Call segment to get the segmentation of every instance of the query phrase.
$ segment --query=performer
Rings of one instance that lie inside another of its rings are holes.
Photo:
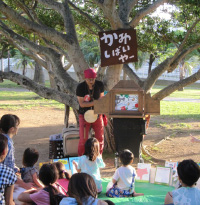
[[[102,82],[97,80],[96,79],[97,75],[95,70],[91,68],[88,69],[84,71],[85,81],[79,84],[77,87],[76,93],[79,104],[79,125],[80,127],[79,132],[80,138],[78,148],[78,155],[81,156],[84,154],[84,145],[88,138],[88,135],[91,125],[95,133],[95,138],[99,141],[100,149],[100,154],[102,154],[104,145],[104,127],[102,115],[100,114],[95,122],[91,123],[88,123],[84,118],[84,116],[85,112],[91,109],[94,109],[94,100],[98,100],[100,98],[104,96],[104,86]]]

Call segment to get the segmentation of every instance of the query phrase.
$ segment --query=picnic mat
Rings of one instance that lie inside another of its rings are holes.
[[[102,181],[103,190],[101,194],[97,197],[103,200],[109,199],[110,200],[114,203],[117,204],[121,204],[125,205],[132,204],[149,205],[164,204],[164,200],[167,192],[171,191],[175,188],[174,187],[162,185],[148,183],[142,182],[136,182],[135,185],[135,191],[138,193],[144,193],[144,196],[135,197],[123,198],[112,198],[106,197],[106,189],[108,182],[112,179],[110,178],[103,178]]]

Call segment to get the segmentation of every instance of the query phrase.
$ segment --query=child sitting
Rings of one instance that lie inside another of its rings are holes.
[[[33,183],[35,187],[44,187],[42,183],[39,181],[38,176],[38,171],[34,166],[34,164],[38,161],[39,155],[38,151],[33,148],[27,148],[24,152],[23,157],[23,159],[22,163],[24,167],[20,169],[21,175],[21,177],[25,183],[29,183],[29,182]]]
[[[59,161],[54,163],[58,171],[59,177],[57,181],[58,184],[64,188],[67,193],[68,189],[69,180],[71,177],[67,171],[66,172],[65,167],[63,163]]]
[[[27,203],[32,203],[33,205],[33,202],[38,205],[58,205],[60,201],[64,196],[65,195],[60,195],[59,192],[56,187],[55,183],[58,178],[58,172],[56,166],[53,164],[43,164],[39,172],[39,178],[44,185],[45,185],[44,189],[37,190],[33,189],[28,190],[20,194],[18,198],[19,201]]]
[[[132,152],[130,150],[126,149],[122,151],[120,155],[120,160],[122,164],[122,166],[117,169],[114,174],[112,180],[113,184],[114,185],[110,188],[107,187],[108,191],[106,193],[107,196],[110,197],[133,197],[145,195],[142,193],[136,193],[134,190],[134,183],[136,175],[136,171],[135,170],[131,165],[133,162],[134,156]]]
[[[85,146],[85,151],[84,155],[80,157],[78,164],[74,161],[73,162],[74,166],[75,165],[77,172],[83,172],[88,174],[93,177],[94,180],[96,184],[98,193],[99,193],[102,191],[102,187],[101,180],[100,172],[99,168],[103,168],[105,167],[105,163],[104,163],[100,154],[99,147],[99,143],[97,139],[95,138],[90,138],[86,141]]]
[[[97,190],[96,185],[93,178],[89,175],[85,173],[75,173],[77,174],[73,174],[69,182],[68,191],[69,197],[64,198],[60,203],[60,205],[76,204],[89,205],[93,204],[93,205],[97,204],[102,205],[106,205],[107,203],[99,199],[97,199]]]
[[[184,160],[178,164],[177,170],[179,179],[181,186],[181,187],[171,192],[168,192],[166,195],[165,200],[165,204],[180,204],[195,205],[199,205],[200,203],[200,189],[196,188],[195,185],[198,180],[200,176],[200,169],[197,163],[196,163],[192,160]]]
[[[14,205],[13,199],[13,195],[14,185],[17,179],[14,170],[7,166],[3,164],[2,163],[2,162],[5,158],[8,152],[8,141],[7,137],[1,134],[0,135],[0,204],[5,204]]]
[[[19,169],[15,164],[14,149],[14,144],[12,139],[16,134],[17,136],[18,129],[20,122],[20,120],[18,116],[10,114],[6,114],[2,116],[0,120],[0,131],[3,135],[7,137],[8,141],[8,153],[5,159],[2,163],[7,166],[14,170],[16,173],[20,170]],[[32,188],[32,183],[26,183],[18,177],[17,180],[16,185],[19,187],[23,187],[24,189],[28,189]]]

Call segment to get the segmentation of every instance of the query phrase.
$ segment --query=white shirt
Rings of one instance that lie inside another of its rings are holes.
[[[134,174],[133,186],[132,184],[133,188],[132,186],[132,193],[134,190],[134,185],[136,174],[136,172],[134,168],[130,165],[129,165],[125,167],[123,166],[119,167],[115,172],[113,176],[113,179],[117,181],[117,187],[123,190],[128,190],[130,189],[133,177]]]

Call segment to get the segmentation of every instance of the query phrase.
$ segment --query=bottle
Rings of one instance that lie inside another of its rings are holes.
[[[115,168],[118,168],[119,166],[119,155],[117,151],[115,154],[115,159],[114,164]]]

